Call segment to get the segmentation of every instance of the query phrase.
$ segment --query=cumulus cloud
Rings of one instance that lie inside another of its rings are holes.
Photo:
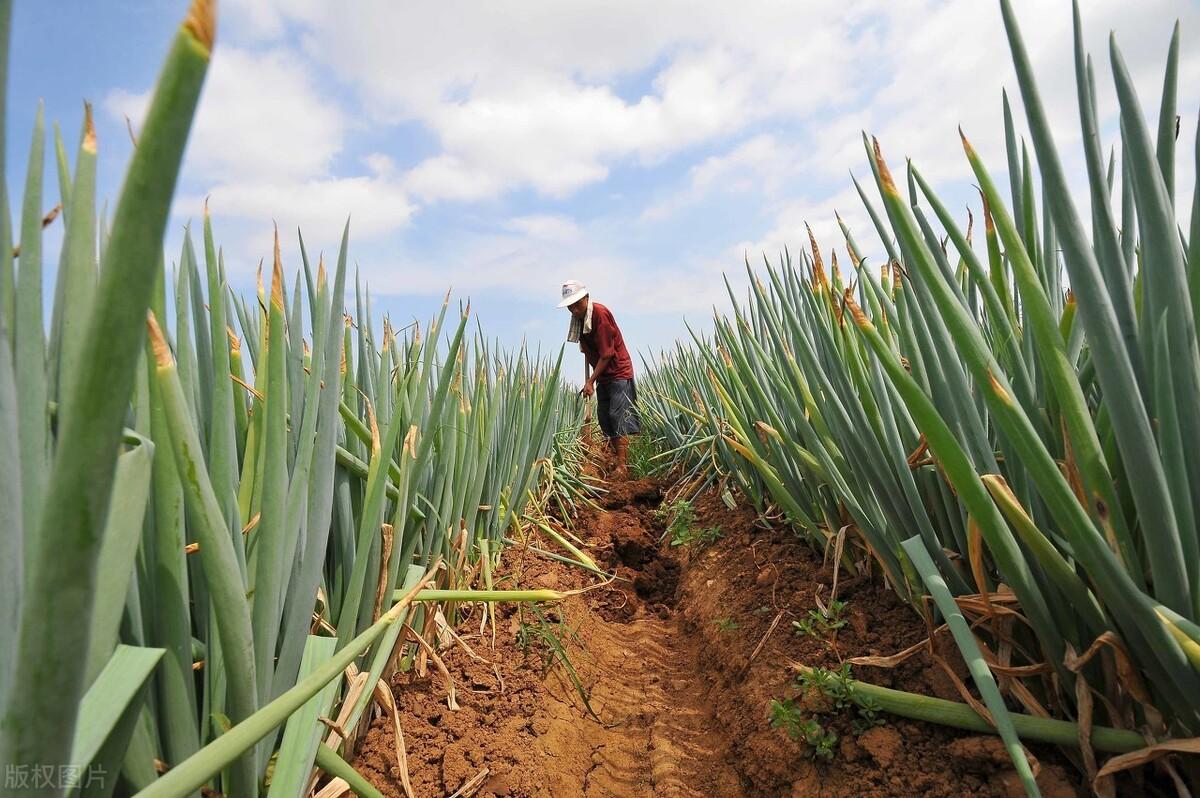
[[[400,189],[384,180],[370,177],[353,177],[255,183],[243,182],[219,183],[211,188],[208,197],[211,206],[223,215],[251,219],[276,219],[290,227],[324,232],[339,231],[347,217],[353,220],[355,234],[368,237],[404,226],[414,212],[414,207]],[[194,215],[204,201],[197,196],[182,200],[182,209]]]
[[[415,119],[437,136],[441,151],[416,167],[407,184],[422,200],[476,200],[527,187],[555,199],[606,179],[614,165],[629,160],[649,165],[700,144],[720,142],[765,122],[800,122],[809,126],[807,167],[817,176],[844,173],[848,160],[857,158],[857,132],[865,127],[882,134],[894,150],[914,156],[933,180],[960,168],[954,130],[963,122],[984,151],[1000,143],[999,88],[1013,83],[1006,43],[995,4],[930,0],[825,0],[805,4],[745,3],[736,9],[671,1],[650,4],[633,2],[530,3],[519,6],[400,6],[380,0],[360,3],[354,15],[322,3],[242,0],[235,4],[251,28],[270,35],[298,25],[305,54],[345,80],[375,124]],[[1069,141],[1075,140],[1069,10],[1055,0],[1025,0],[1016,4],[1052,113]],[[1089,43],[1104,64],[1106,31],[1119,21],[1130,62],[1148,90],[1165,42],[1162,21],[1177,13],[1198,14],[1172,0],[1148,0],[1134,16],[1119,0],[1097,0],[1086,5]],[[1200,56],[1185,50],[1184,77],[1200,70]],[[1111,96],[1103,96],[1102,109],[1111,110]]]
[[[357,236],[370,237],[403,228],[417,209],[395,175],[395,163],[388,155],[376,152],[362,159],[370,174],[335,175],[331,167],[344,148],[350,122],[338,102],[320,90],[311,62],[294,48],[275,46],[260,50],[227,46],[216,49],[190,139],[184,174],[184,193],[175,201],[176,214],[190,219],[200,215],[206,198],[217,215],[250,223],[254,232],[244,238],[262,249],[269,245],[270,222],[301,229],[324,239],[336,241],[346,217],[352,217]],[[146,112],[150,94],[118,89],[109,94],[104,105],[114,117],[128,116],[137,127]],[[270,15],[258,15],[264,30],[276,30]]]
[[[798,174],[798,168],[802,161],[802,150],[798,145],[781,142],[775,134],[761,133],[744,140],[727,152],[707,157],[689,169],[687,183],[682,189],[646,207],[641,216],[641,221],[653,221],[665,218],[701,200],[714,191],[743,193],[754,192],[765,198],[776,197]]]
[[[253,174],[278,167],[306,175],[320,171],[338,151],[346,123],[336,101],[315,95],[308,75],[314,63],[343,80],[372,125],[415,119],[437,137],[440,150],[420,162],[404,177],[404,185],[420,200],[477,201],[526,187],[556,199],[606,179],[614,165],[629,160],[649,165],[698,145],[727,140],[759,123],[801,121],[806,174],[830,178],[861,162],[858,131],[877,131],[889,149],[914,158],[932,180],[958,174],[962,164],[954,129],[964,123],[980,151],[1000,153],[999,88],[1014,82],[997,9],[990,3],[925,0],[825,0],[805,4],[746,3],[736,10],[681,2],[533,2],[519,6],[443,4],[414,6],[364,0],[352,12],[311,0],[232,0],[228,9],[238,37],[268,43],[266,52],[254,56],[235,49],[219,50],[196,138],[198,167]],[[1068,10],[1055,0],[1024,0],[1016,3],[1050,110],[1069,144],[1076,140]],[[1119,20],[1126,52],[1144,89],[1152,89],[1165,39],[1162,21],[1177,13],[1200,15],[1172,0],[1147,0],[1134,15],[1120,0],[1097,0],[1086,5],[1089,40],[1102,66],[1106,61],[1105,34]],[[1185,48],[1181,85],[1200,75],[1200,50]],[[1102,80],[1102,109],[1110,113],[1114,103]],[[298,41],[300,52],[281,45]]]
[[[858,34],[867,55],[851,67],[855,78],[846,103],[830,105],[827,113],[794,129],[791,141],[776,132],[756,134],[690,168],[685,186],[646,208],[643,221],[662,220],[713,194],[756,191],[773,220],[766,231],[733,244],[728,253],[731,262],[745,250],[753,256],[808,245],[803,223],[810,222],[824,247],[843,242],[832,212],[839,210],[868,254],[878,261],[883,250],[847,175],[857,173],[871,195],[874,191],[861,136],[863,130],[877,135],[894,172],[901,174],[908,157],[939,190],[965,224],[965,203],[978,204],[957,132],[961,124],[989,167],[1002,174],[1006,166],[1000,90],[1007,86],[1019,136],[1026,137],[1023,108],[999,14],[994,4],[905,1],[880,5]],[[1132,16],[1126,3],[1098,0],[1084,8],[1085,43],[1095,58],[1099,107],[1106,147],[1117,146],[1116,106],[1108,60],[1108,32],[1118,27],[1118,41],[1135,81],[1150,125],[1155,123],[1171,20],[1182,15],[1185,29],[1200,18],[1196,8],[1165,0],[1150,2]],[[1069,8],[1047,0],[1015,2],[1042,96],[1083,219],[1088,215],[1086,180],[1081,154]],[[1194,108],[1200,101],[1200,51],[1185,46],[1180,55],[1180,108],[1183,113],[1180,152],[1188,150],[1195,134]],[[1177,170],[1181,184],[1190,185],[1195,169],[1191,157],[1180,157]],[[1187,219],[1192,198],[1178,196],[1179,218]]]
[[[293,179],[324,175],[342,146],[347,126],[345,115],[334,101],[317,90],[309,61],[293,50],[281,47],[258,52],[226,46],[216,49],[189,141],[188,172],[220,180],[270,180],[282,177]],[[108,96],[105,106],[116,116],[128,115],[138,125],[149,103],[149,92],[136,93],[118,89]]]
[[[502,184],[497,176],[480,173],[467,162],[454,155],[442,154],[422,161],[405,176],[405,184],[415,194],[429,201],[442,200],[473,201],[493,196],[501,190]]]
[[[848,178],[851,171],[871,186],[860,132],[876,133],[897,175],[909,156],[958,214],[975,198],[956,129],[961,124],[994,172],[1005,169],[1000,91],[1008,86],[1020,135],[1024,118],[996,3],[977,0],[820,0],[802,3],[697,4],[678,0],[582,0],[568,4],[539,0],[518,4],[356,2],[353,13],[321,0],[228,0],[218,52],[190,146],[182,213],[195,214],[207,193],[215,211],[267,231],[270,219],[315,230],[334,241],[348,213],[357,236],[375,240],[363,268],[378,291],[439,293],[450,282],[461,290],[518,296],[571,275],[587,280],[635,314],[694,313],[725,300],[721,271],[739,272],[741,260],[808,245],[803,223],[810,222],[824,250],[843,243],[832,212],[838,211],[876,263],[883,250]],[[1183,16],[1185,32],[1200,30],[1200,8],[1183,0],[1146,0],[1134,9],[1121,0],[1089,0],[1084,9],[1087,45],[1094,54],[1106,148],[1115,141],[1115,105],[1108,63],[1107,32],[1114,26],[1152,125],[1156,120],[1162,67],[1172,19]],[[1059,0],[1013,0],[1071,179],[1082,187],[1069,8]],[[1180,184],[1190,186],[1194,167],[1189,156],[1200,95],[1200,49],[1184,42],[1180,70]],[[108,97],[110,111],[140,119],[147,96],[119,90]],[[689,225],[704,235],[703,252],[685,241]],[[1191,197],[1178,197],[1183,219]]]
[[[794,8],[754,3],[733,13],[686,3],[528,3],[518,7],[451,3],[413,7],[379,1],[360,3],[352,15],[325,4],[239,0],[234,12],[254,34],[271,38],[292,25],[302,26],[305,55],[325,65],[352,88],[375,124],[417,119],[438,137],[442,151],[417,166],[406,184],[423,200],[475,200],[526,187],[556,199],[607,178],[613,164],[628,159],[651,164],[693,146],[737,133],[754,121],[782,114],[800,116],[846,89],[841,79],[853,58],[855,13],[843,2],[822,2]],[[796,31],[821,30],[796,47]],[[637,84],[632,92],[622,82]]]
[[[526,235],[532,238],[545,241],[568,242],[577,240],[580,235],[580,228],[573,219],[562,215],[541,214],[511,218],[503,225],[508,230]]]

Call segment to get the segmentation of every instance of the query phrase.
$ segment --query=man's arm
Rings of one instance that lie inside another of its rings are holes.
[[[582,392],[584,396],[591,396],[594,392],[594,385],[596,381],[604,372],[613,359],[613,354],[609,354],[601,356],[596,365],[592,370],[590,375],[585,382]]]
[[[593,394],[595,384],[605,372],[616,354],[614,335],[615,326],[610,315],[605,311],[597,314],[594,321],[596,338],[596,347],[600,356],[589,378],[584,387],[584,395],[589,396]]]

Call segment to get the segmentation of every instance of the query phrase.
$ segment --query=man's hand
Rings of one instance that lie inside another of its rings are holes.
[[[613,356],[610,354],[601,357],[595,366],[586,376],[585,383],[580,393],[585,397],[591,397],[594,393],[594,385],[596,381],[606,370],[611,361]]]

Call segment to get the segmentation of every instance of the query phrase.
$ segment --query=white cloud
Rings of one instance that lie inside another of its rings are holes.
[[[382,153],[371,153],[363,158],[363,162],[371,172],[379,176],[388,176],[393,174],[397,168],[394,159],[386,154]]]
[[[499,193],[502,185],[497,177],[480,173],[458,157],[451,155],[439,155],[422,161],[405,176],[405,184],[414,194],[428,201],[445,200],[470,201],[483,199]]]
[[[752,266],[759,266],[764,254],[774,262],[785,249],[790,250],[794,261],[798,258],[798,250],[811,251],[805,224],[809,225],[826,261],[830,261],[830,249],[837,249],[840,263],[846,266],[844,273],[849,271],[850,265],[846,249],[845,237],[837,223],[837,213],[855,238],[860,255],[877,264],[882,261],[879,240],[858,195],[852,185],[828,197],[788,199],[777,209],[773,228],[757,239],[743,241],[731,247],[730,258],[749,257]]]
[[[888,150],[913,157],[931,180],[959,174],[963,165],[954,130],[961,121],[981,152],[1000,154],[999,87],[1013,84],[1006,43],[995,3],[918,0],[824,0],[802,4],[746,3],[737,10],[674,0],[651,4],[632,2],[529,3],[516,7],[454,3],[416,6],[364,0],[352,12],[313,0],[232,0],[229,10],[236,39],[275,41],[294,28],[306,57],[271,50],[255,64],[233,64],[242,54],[218,55],[210,92],[219,130],[197,129],[217,163],[233,154],[238,171],[278,162],[308,175],[328,163],[343,125],[336,104],[313,97],[306,72],[316,62],[345,81],[374,125],[417,120],[437,137],[441,147],[408,174],[404,184],[420,199],[474,201],[526,186],[555,199],[607,178],[614,164],[630,158],[649,164],[700,143],[719,141],[767,119],[808,122],[806,167],[813,176],[839,176],[861,163],[858,130],[878,132]],[[1026,0],[1015,4],[1052,113],[1072,141],[1075,137],[1069,10],[1056,0]],[[1175,13],[1197,13],[1169,0],[1151,0],[1132,15],[1120,0],[1094,0],[1086,7],[1089,41],[1104,64],[1104,33],[1118,19],[1136,74],[1155,77],[1166,34],[1159,22]],[[256,126],[270,97],[292,105],[270,112],[298,123]],[[230,139],[267,129],[299,131],[308,141],[263,134],[259,140]],[[1184,80],[1200,71],[1198,50],[1184,48]],[[242,108],[227,98],[252,97]],[[623,80],[638,88],[618,92]]]
[[[711,156],[689,168],[687,185],[683,189],[647,207],[641,214],[642,221],[654,221],[668,217],[680,210],[699,201],[714,191],[745,193],[754,192],[767,199],[773,198],[797,176],[802,157],[801,150],[797,145],[782,143],[775,134],[763,133],[742,141],[727,153]]]
[[[102,107],[117,120],[127,118],[133,123],[142,120],[148,107],[150,97],[149,92],[136,93],[123,88],[117,88],[107,94]]]
[[[861,138],[863,129],[878,136],[893,173],[901,180],[907,156],[936,187],[956,215],[964,216],[963,202],[979,207],[956,128],[960,123],[1000,182],[1006,187],[1001,88],[1007,85],[1019,136],[1026,136],[1023,109],[997,7],[993,4],[909,1],[883,5],[871,31],[873,57],[854,65],[858,79],[853,102],[801,128],[797,141],[778,148],[778,134],[761,134],[692,168],[686,189],[646,210],[646,218],[659,219],[715,191],[734,191],[749,181],[758,184],[775,220],[766,232],[731,247],[730,263],[745,250],[753,259],[763,251],[772,257],[785,246],[808,248],[803,222],[810,222],[823,249],[844,244],[832,212],[839,209],[865,253],[878,263],[884,252],[846,173],[853,171],[878,205]],[[1105,149],[1116,143],[1116,104],[1108,61],[1107,32],[1115,26],[1150,125],[1155,125],[1171,19],[1183,15],[1185,27],[1200,20],[1196,7],[1160,0],[1131,13],[1126,3],[1098,0],[1084,9],[1085,43],[1094,56]],[[1089,214],[1076,104],[1070,10],[1055,1],[1029,0],[1015,3],[1040,90],[1083,219]],[[1179,184],[1191,186],[1195,168],[1190,155],[1195,129],[1194,109],[1200,100],[1200,51],[1185,45],[1181,52],[1179,105],[1183,118],[1177,171]],[[770,193],[768,181],[783,175],[788,182],[779,194]],[[1187,219],[1191,197],[1178,195],[1179,219]],[[886,81],[872,83],[872,75],[887,75]]]
[[[504,224],[505,229],[525,235],[531,238],[545,241],[570,242],[577,240],[580,235],[580,230],[575,221],[568,217],[560,215],[542,214],[512,218]]]
[[[243,182],[220,183],[210,188],[209,199],[210,207],[224,216],[256,220],[275,219],[282,225],[322,234],[335,240],[348,216],[356,236],[370,237],[405,226],[415,210],[401,189],[382,179],[367,177],[352,177],[257,183]],[[194,215],[204,200],[198,197],[181,199],[181,209]]]
[[[514,296],[553,289],[564,275],[589,280],[631,313],[695,312],[724,299],[721,271],[739,272],[742,258],[808,246],[803,223],[810,222],[823,248],[844,248],[832,211],[840,211],[876,264],[882,250],[847,174],[853,170],[871,188],[860,131],[876,133],[898,178],[908,155],[958,214],[974,197],[956,129],[960,123],[1003,185],[1004,151],[999,89],[1008,86],[1020,134],[1025,122],[996,3],[977,0],[823,0],[801,3],[697,4],[683,1],[581,0],[568,4],[539,0],[514,5],[465,3],[411,4],[359,0],[353,10],[318,0],[229,0],[213,71],[189,151],[188,213],[211,191],[214,213],[237,217],[263,236],[273,218],[335,240],[345,215],[351,212],[356,237],[377,238],[365,271],[377,291],[439,293],[450,282],[462,291]],[[1121,0],[1089,0],[1084,9],[1088,45],[1095,57],[1106,149],[1116,136],[1106,34],[1115,25],[1152,125],[1171,20],[1183,16],[1185,34],[1200,29],[1200,9],[1182,0],[1147,0],[1133,9]],[[1060,0],[1013,0],[1071,179],[1082,185],[1068,6]],[[1184,41],[1181,69],[1179,184],[1191,186],[1195,110],[1200,101],[1200,50]],[[684,243],[677,258],[652,256],[666,248],[655,236],[673,236],[694,220],[716,244],[698,258]],[[703,202],[713,196],[750,211],[735,221],[714,215]],[[146,97],[114,92],[107,105],[137,117]],[[389,147],[385,137],[412,126],[420,149]],[[411,224],[419,203],[436,206],[429,228]],[[581,189],[607,181],[609,186],[571,203]],[[412,226],[418,241],[386,234]],[[641,182],[646,173],[663,178],[654,191]]]
[[[425,259],[410,255],[363,259],[363,276],[376,294],[438,294],[453,285],[456,294],[498,304],[512,300],[544,302],[547,317],[553,320],[559,287],[564,279],[577,279],[588,285],[593,295],[623,316],[657,316],[677,320],[682,313],[707,315],[715,304],[723,304],[727,298],[721,272],[731,268],[731,261],[724,258],[682,259],[650,269],[637,258],[608,245],[596,230],[582,228],[576,240],[520,234],[479,234],[460,238],[440,249],[436,258],[438,269],[430,269]]]
[[[293,49],[277,46],[259,52],[227,45],[216,49],[189,143],[183,178],[185,193],[175,201],[176,216],[198,218],[206,196],[214,215],[242,221],[244,248],[257,254],[242,260],[255,263],[257,255],[270,252],[270,222],[278,222],[283,230],[299,227],[314,239],[337,242],[346,218],[351,216],[356,237],[367,238],[389,233],[407,225],[416,209],[395,175],[394,159],[384,153],[373,153],[362,159],[371,175],[333,175],[331,165],[343,149],[350,124],[338,104],[320,90],[309,60]],[[128,114],[137,129],[149,103],[149,94],[116,90],[107,97],[105,105],[116,118]],[[272,30],[270,18],[262,17],[263,30]]]
[[[550,197],[566,197],[581,187],[606,179],[611,162],[633,155],[648,163],[685,147],[737,129],[746,122],[742,115],[749,92],[737,84],[734,62],[720,53],[710,53],[676,63],[656,80],[660,95],[647,95],[632,103],[619,98],[609,87],[581,86],[565,81],[495,93],[439,107],[427,121],[437,132],[446,153],[418,167],[410,184],[425,198],[485,196],[505,188],[529,186]],[[430,172],[442,178],[442,183],[430,179]]]
[[[375,124],[417,119],[437,135],[442,151],[416,167],[407,184],[421,199],[473,200],[528,186],[549,197],[561,197],[606,178],[613,164],[631,158],[646,164],[740,131],[752,122],[778,115],[803,116],[846,89],[839,77],[854,59],[853,10],[868,5],[862,0],[784,5],[754,4],[735,13],[678,1],[651,4],[631,2],[531,3],[516,7],[451,3],[403,7],[382,1],[358,3],[354,15],[328,4],[289,4],[274,0],[240,0],[236,13],[252,35],[275,35],[290,22],[302,28],[306,55],[324,64],[352,87]],[[803,47],[780,31],[822,30],[824,35],[806,37]],[[623,80],[638,88],[619,92]]]
[[[281,48],[255,52],[227,46],[216,48],[189,142],[187,166],[190,174],[218,180],[247,180],[298,179],[326,175],[333,159],[341,149],[348,124],[337,104],[317,90],[309,61],[293,50]],[[105,106],[116,116],[128,115],[138,128],[149,102],[149,93],[136,94],[121,89],[110,94]]]
[[[236,31],[241,39],[251,41],[273,41],[282,36],[286,28],[286,19],[275,2],[263,2],[259,0],[225,0],[220,7],[220,33],[224,34],[230,28]],[[305,0],[297,0],[294,6],[300,6]]]
[[[793,172],[792,164],[796,155],[795,147],[782,144],[774,135],[760,134],[741,143],[727,155],[709,157],[691,169],[691,182],[696,189],[705,190],[719,182],[723,188],[742,191],[764,187],[759,178],[770,179],[770,188],[777,188],[781,178]]]

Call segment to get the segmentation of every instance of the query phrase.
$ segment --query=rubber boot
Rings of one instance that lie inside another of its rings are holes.
[[[628,478],[627,458],[628,448],[628,440],[624,437],[617,437],[612,440],[615,454],[615,461],[614,476],[619,479],[623,480]]]

